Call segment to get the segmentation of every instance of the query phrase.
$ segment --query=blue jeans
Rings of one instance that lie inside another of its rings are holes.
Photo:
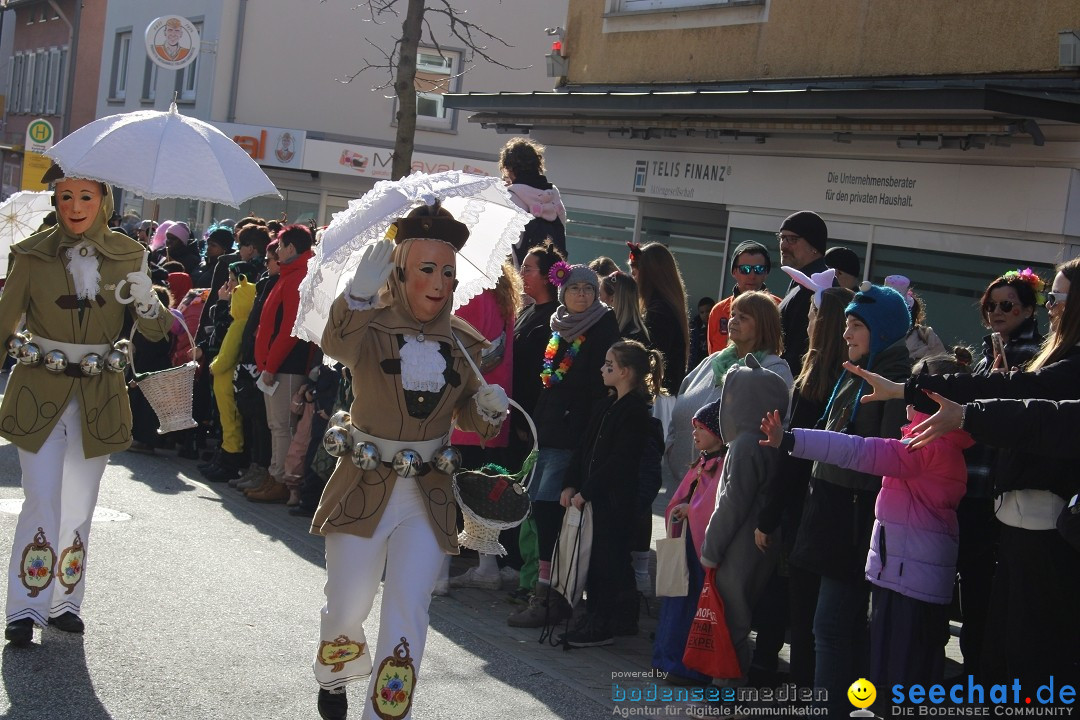
[[[822,576],[814,622],[816,657],[815,686],[827,689],[829,717],[843,717],[851,710],[846,694],[852,682],[870,673],[868,661],[868,635],[867,630],[870,587],[866,581],[850,582]]]
[[[540,448],[535,467],[534,476],[530,485],[529,490],[533,501],[558,502],[562,491],[562,486],[566,471],[570,463],[573,451],[568,449],[550,448]]]

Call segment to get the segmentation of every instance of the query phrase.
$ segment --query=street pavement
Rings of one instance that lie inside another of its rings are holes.
[[[160,450],[155,457],[127,452],[114,454],[105,473],[90,541],[83,616],[88,626],[84,637],[49,629],[37,631],[32,648],[4,647],[0,659],[0,720],[104,719],[318,718],[312,669],[324,577],[322,538],[308,534],[307,519],[290,517],[282,505],[256,505],[225,485],[202,482],[194,463]],[[609,647],[567,651],[538,642],[539,630],[508,628],[504,618],[519,607],[507,603],[506,592],[468,589],[432,599],[430,632],[412,715],[420,720],[464,717],[589,719],[609,717],[627,705],[612,704],[612,682],[650,671],[652,619],[643,613],[637,638],[619,638]],[[8,553],[21,497],[19,464],[14,446],[0,440],[0,552]],[[359,717],[366,683],[349,687],[352,717]],[[688,716],[701,705],[670,703],[664,708],[666,716]],[[368,642],[375,644],[380,601],[378,597],[368,624]],[[454,560],[452,574],[463,572],[475,559],[460,557]],[[649,685],[640,675],[625,684]],[[660,511],[667,503],[663,494],[654,506]],[[664,530],[657,513],[654,536]]]
[[[4,647],[0,659],[0,720],[56,720],[250,718],[318,718],[312,670],[324,578],[322,539],[309,534],[307,520],[288,516],[283,505],[256,505],[225,485],[200,482],[194,463],[160,451],[155,457],[128,452],[113,454],[103,480],[89,546],[83,617],[88,627],[84,636],[69,635],[53,629],[38,630],[32,648]],[[413,710],[415,718],[507,717],[530,718],[594,718],[610,716],[610,668],[648,668],[647,636],[597,650],[568,652],[537,643],[539,631],[509,629],[504,618],[515,609],[500,591],[455,590],[453,596],[432,599],[430,632]],[[22,494],[16,448],[0,440],[0,539],[6,559]],[[349,687],[350,701],[358,718],[366,684]],[[380,603],[377,597],[367,639],[374,644]],[[454,575],[469,566],[464,557],[455,562]]]

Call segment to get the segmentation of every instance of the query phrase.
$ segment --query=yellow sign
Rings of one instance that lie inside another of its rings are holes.
[[[29,191],[41,191],[48,190],[48,186],[40,181],[50,167],[52,162],[50,158],[40,154],[31,152],[25,152],[23,159],[22,178],[21,189]]]

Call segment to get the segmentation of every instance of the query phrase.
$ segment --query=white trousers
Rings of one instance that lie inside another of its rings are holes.
[[[321,688],[332,689],[371,676],[364,718],[410,718],[412,695],[426,643],[431,595],[444,555],[428,519],[425,498],[414,480],[399,477],[373,538],[365,538],[345,533],[329,533],[325,539],[327,581],[324,590],[327,601],[321,612],[320,644],[314,662],[315,677]],[[385,574],[375,660],[380,671],[372,674],[372,656],[363,627],[372,607],[385,566]],[[375,713],[372,698],[379,698],[381,717]]]
[[[40,625],[69,611],[79,615],[84,593],[84,579],[90,528],[101,479],[108,461],[107,455],[89,459],[84,458],[82,435],[82,412],[74,396],[64,410],[58,422],[38,452],[18,451],[25,499],[17,523],[10,563],[6,610],[7,622],[29,617]]]

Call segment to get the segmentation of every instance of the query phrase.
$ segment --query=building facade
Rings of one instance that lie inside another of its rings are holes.
[[[6,76],[8,87],[4,107],[0,177],[4,197],[22,189],[42,189],[40,179],[49,162],[39,154],[28,152],[25,141],[29,127],[34,126],[36,139],[53,143],[70,131],[94,119],[96,108],[95,96],[101,63],[101,35],[105,14],[105,3],[74,0],[10,0],[0,8],[6,33],[12,33],[11,44],[3,47],[11,49]],[[78,42],[83,37],[90,38],[89,42]]]
[[[235,139],[265,169],[283,198],[257,198],[239,209],[180,201],[151,202],[128,196],[124,206],[161,219],[186,219],[204,228],[213,220],[250,214],[323,224],[380,180],[390,178],[396,106],[388,73],[375,67],[357,74],[364,66],[383,63],[382,50],[390,51],[400,30],[401,17],[370,17],[365,4],[343,0],[254,3],[238,0],[191,0],[180,6],[156,0],[110,0],[104,34],[98,116],[139,109],[166,110],[175,96],[180,112],[211,122]],[[499,86],[539,89],[552,87],[542,59],[550,41],[543,28],[565,23],[566,1],[522,5],[509,14],[498,0],[470,0],[453,4],[505,44],[477,35],[487,52],[506,67],[473,58],[466,44],[450,32],[443,16],[433,12],[428,19],[435,39],[425,35],[418,53],[417,85],[419,111],[413,167],[430,171],[455,169],[494,174],[500,140],[443,104],[443,94]],[[143,43],[144,29],[158,16],[180,12],[200,30],[201,46],[197,61],[183,70],[161,70],[151,63]]]
[[[989,281],[1007,269],[1030,266],[1047,275],[1052,264],[1080,253],[1080,4],[1061,0],[1032,5],[1015,1],[895,4],[840,0],[570,0],[563,46],[567,74],[556,91],[523,93],[504,86],[447,97],[446,105],[469,112],[471,123],[502,133],[525,133],[548,146],[549,178],[559,186],[569,210],[568,244],[573,257],[587,259],[603,253],[625,261],[625,240],[665,242],[679,259],[691,299],[731,293],[728,251],[744,239],[761,240],[779,257],[775,234],[784,216],[798,209],[814,209],[828,221],[831,244],[851,247],[864,261],[864,276],[877,282],[894,272],[908,275],[927,304],[931,322],[945,341],[976,342],[981,334],[977,299]],[[770,289],[781,294],[788,280],[780,274],[770,279]]]

